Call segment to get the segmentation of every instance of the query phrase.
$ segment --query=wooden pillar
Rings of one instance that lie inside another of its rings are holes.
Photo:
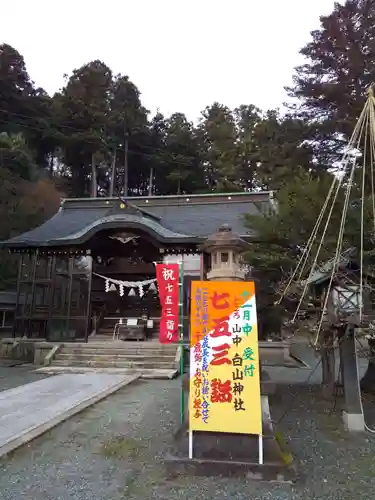
[[[68,291],[67,296],[68,300],[67,309],[66,330],[67,333],[70,329],[70,323],[71,309],[72,289],[73,275],[74,261],[74,257],[70,256],[68,262]]]
[[[85,342],[88,342],[88,338],[91,332],[89,331],[91,322],[91,296],[92,282],[93,260],[91,256],[87,256],[87,257],[91,262],[89,268],[88,285],[87,296],[86,317],[86,325]]]
[[[52,255],[52,260],[50,274],[49,300],[48,309],[48,316],[46,328],[46,337],[48,340],[50,336],[49,334],[52,324],[53,309],[54,303],[55,292],[56,282],[56,254]]]
[[[18,271],[17,284],[16,297],[16,301],[14,313],[14,318],[12,330],[12,337],[14,338],[16,337],[17,321],[18,310],[20,301],[20,291],[21,287],[20,287],[22,271],[23,261],[23,257],[22,253],[19,257],[18,262]]]
[[[29,335],[33,318],[34,314],[35,294],[35,290],[36,272],[38,257],[39,252],[37,248],[36,250],[33,254],[32,264],[32,268],[31,281],[32,279],[31,291],[30,310],[28,322],[28,326],[27,337],[29,337]]]

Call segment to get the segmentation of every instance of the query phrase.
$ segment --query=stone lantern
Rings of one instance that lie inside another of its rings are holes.
[[[241,269],[240,256],[243,252],[249,248],[249,244],[242,239],[239,235],[235,234],[226,223],[219,228],[218,232],[208,237],[202,246],[202,250],[211,255],[211,269],[207,274],[207,279],[211,281],[240,281],[245,279],[245,271]]]

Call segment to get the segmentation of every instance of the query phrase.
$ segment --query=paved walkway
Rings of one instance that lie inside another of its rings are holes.
[[[0,456],[4,455],[35,438],[73,415],[120,389],[137,379],[138,375],[91,374],[65,374],[47,378],[4,391],[0,393]]]

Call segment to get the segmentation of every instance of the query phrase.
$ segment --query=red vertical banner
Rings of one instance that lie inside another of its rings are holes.
[[[165,343],[178,342],[179,338],[179,330],[178,326],[179,322],[179,297],[180,275],[179,264],[175,263],[173,264],[156,264],[156,274],[162,311],[161,312],[160,328],[159,339],[160,343]]]

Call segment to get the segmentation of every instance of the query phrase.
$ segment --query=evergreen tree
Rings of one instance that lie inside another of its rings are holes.
[[[314,147],[314,152],[319,164],[330,166],[341,157],[344,148],[350,138],[363,106],[368,88],[375,80],[375,3],[371,0],[347,0],[344,5],[335,2],[334,10],[330,15],[321,17],[321,27],[311,33],[312,40],[299,51],[307,60],[295,69],[292,86],[287,89],[290,97],[299,100],[293,109],[296,114],[309,122],[311,129],[311,140]]]

